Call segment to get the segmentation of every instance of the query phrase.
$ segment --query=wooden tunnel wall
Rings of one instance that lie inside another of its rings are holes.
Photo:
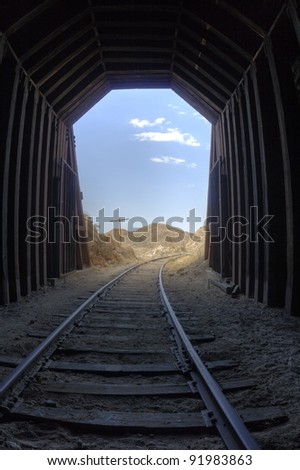
[[[299,195],[300,169],[300,55],[299,51],[300,23],[295,9],[283,11],[270,35],[237,88],[212,132],[212,142],[208,206],[208,227],[210,238],[206,253],[211,266],[225,278],[231,278],[248,297],[253,297],[266,305],[284,307],[293,314],[300,315],[299,291],[300,271],[299,241],[300,229]],[[268,234],[261,228],[269,220],[265,228]],[[268,219],[264,217],[269,215],[274,217]]]
[[[79,216],[73,221],[83,226],[83,218],[76,162],[73,130],[58,119],[39,91],[26,76],[9,46],[5,47],[5,54],[2,48],[0,82],[1,97],[0,116],[0,151],[1,155],[0,164],[1,223],[0,234],[0,272],[1,276],[0,303],[4,304],[15,301],[46,284],[48,278],[59,277],[63,274],[76,269],[80,269],[89,262],[86,246],[78,244],[70,232],[72,216]]]

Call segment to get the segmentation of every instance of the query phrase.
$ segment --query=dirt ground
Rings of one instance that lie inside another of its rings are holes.
[[[199,318],[199,334],[213,333],[217,339],[213,342],[201,345],[201,356],[205,361],[221,359],[233,359],[239,362],[238,370],[232,370],[232,377],[252,378],[256,384],[255,388],[228,397],[234,406],[247,402],[249,407],[259,407],[274,406],[280,407],[287,416],[286,422],[260,431],[254,435],[264,449],[300,449],[300,318],[288,316],[280,309],[267,308],[256,302],[241,296],[233,298],[208,282],[214,275],[203,260],[190,257],[169,261],[164,272],[165,287],[174,309],[190,308]],[[119,266],[85,270],[72,274],[56,282],[54,287],[49,286],[16,303],[6,307],[0,307],[1,336],[0,341],[0,355],[23,357],[41,341],[36,332],[47,334],[86,298],[90,296],[95,290],[124,270],[124,266]],[[32,423],[8,423],[0,421],[0,449],[87,449],[91,448],[114,449],[130,448],[139,449],[197,449],[197,441],[179,440],[175,436],[170,440],[151,435],[146,438],[142,435],[136,435],[132,441],[126,436],[122,439],[110,436],[99,437],[96,441],[94,436],[73,435],[61,426],[50,429],[45,426]],[[218,448],[218,439],[212,439],[205,448]],[[0,366],[0,380],[10,369]],[[222,379],[222,374],[218,378]]]
[[[215,342],[201,345],[201,360],[230,359],[237,360],[240,364],[238,370],[233,370],[233,379],[235,376],[253,379],[256,384],[255,388],[229,397],[234,406],[239,407],[239,401],[245,399],[249,407],[263,407],[276,406],[281,408],[288,418],[286,422],[255,434],[262,448],[269,449],[300,449],[300,318],[287,315],[282,309],[268,308],[253,300],[240,295],[234,298],[208,282],[211,279],[219,278],[207,267],[207,262],[185,258],[170,261],[165,272],[167,290],[174,305],[182,299],[199,317],[199,330],[204,333],[213,333],[216,338]]]

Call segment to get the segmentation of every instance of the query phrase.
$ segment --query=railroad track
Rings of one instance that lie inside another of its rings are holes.
[[[250,380],[232,380],[218,384],[212,376],[214,370],[232,369],[237,363],[222,360],[205,364],[201,361],[196,345],[215,339],[210,335],[188,334],[194,320],[189,312],[177,305],[178,316],[174,311],[163,288],[162,273],[165,260],[155,260],[129,269],[96,292],[69,316],[24,359],[19,361],[12,359],[8,366],[15,366],[0,385],[1,409],[1,420],[33,420],[102,432],[160,432],[164,433],[187,432],[199,435],[218,434],[228,449],[258,449],[258,445],[246,426],[272,419],[268,410],[234,410],[223,392],[243,389],[254,385]],[[44,332],[36,332],[42,336]]]

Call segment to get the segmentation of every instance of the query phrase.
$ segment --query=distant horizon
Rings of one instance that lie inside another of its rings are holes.
[[[166,89],[114,90],[107,95],[74,125],[78,165],[84,212],[95,220],[99,212],[99,208],[104,209],[106,216],[112,218],[115,208],[119,208],[121,217],[132,220],[136,218],[145,220],[144,227],[158,218],[163,218],[165,222],[173,218],[173,227],[188,231],[187,219],[191,208],[195,208],[196,218],[202,218],[195,230],[204,224],[206,218],[211,129],[210,123],[174,92]],[[124,228],[128,229],[126,220]]]

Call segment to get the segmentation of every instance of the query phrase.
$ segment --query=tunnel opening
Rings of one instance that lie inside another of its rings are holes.
[[[211,137],[211,127],[208,121],[171,90],[159,89],[137,89],[111,92],[74,125],[79,174],[84,211],[102,237],[107,232],[119,241],[122,226],[123,234],[120,241],[130,243],[135,253],[135,247],[140,253],[143,241],[149,257],[152,248],[153,254],[165,248],[165,254],[183,249],[182,231],[186,232],[184,238],[187,243],[195,232],[204,226],[206,217],[209,156]],[[177,232],[160,233],[160,240],[163,246],[158,244],[158,232],[169,227],[177,228]],[[108,220],[116,219],[116,215],[125,221],[112,223]],[[136,233],[136,241],[133,232],[144,229],[143,234]],[[196,250],[197,245],[195,242],[192,249]]]

